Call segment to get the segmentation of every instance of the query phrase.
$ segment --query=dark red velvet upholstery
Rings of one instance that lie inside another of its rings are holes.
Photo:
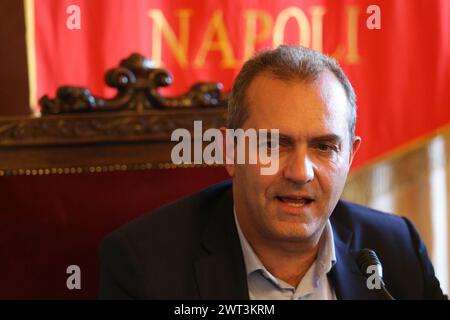
[[[163,204],[203,188],[228,177],[223,167],[207,168],[173,169],[65,175],[0,177],[0,213],[1,217],[0,232],[0,299],[49,299],[96,298],[98,293],[99,265],[98,247],[101,240],[106,234],[135,217]],[[67,290],[66,285],[66,267],[73,264],[81,267],[81,290]]]

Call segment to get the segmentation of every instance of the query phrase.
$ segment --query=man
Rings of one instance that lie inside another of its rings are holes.
[[[244,65],[235,82],[229,100],[229,128],[279,130],[279,142],[269,146],[270,151],[278,154],[278,171],[271,175],[261,175],[261,163],[230,163],[225,166],[233,180],[215,186],[147,214],[114,232],[104,240],[101,251],[102,263],[101,298],[175,299],[385,299],[380,285],[366,279],[365,269],[361,270],[355,258],[360,249],[369,248],[377,253],[383,267],[383,280],[391,295],[397,299],[437,299],[444,298],[424,245],[413,225],[405,218],[387,214],[339,200],[354,156],[361,142],[360,137],[355,136],[356,110],[355,94],[346,76],[333,59],[308,49],[289,46],[281,46],[274,50],[262,52]]]

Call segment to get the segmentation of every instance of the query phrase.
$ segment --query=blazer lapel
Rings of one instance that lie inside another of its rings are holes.
[[[196,280],[200,299],[234,299],[249,300],[246,272],[242,251],[233,216],[233,205],[232,188],[230,187],[216,204],[211,207],[210,213],[211,217],[205,227],[202,236],[203,254],[194,264]],[[353,233],[342,224],[334,216],[339,216],[332,214],[331,221],[334,238],[336,254],[336,263],[328,275],[334,286],[337,298],[344,300],[371,300],[380,299],[378,292],[367,288],[366,279],[359,270],[351,246]],[[339,203],[335,210],[341,210]]]
[[[366,279],[357,266],[353,251],[350,246],[353,235],[353,233],[338,222],[331,219],[333,230],[336,254],[336,263],[328,275],[334,286],[336,295],[339,300],[375,300],[380,298],[376,290],[371,290],[367,288]]]
[[[232,188],[230,188],[222,198],[211,210],[211,218],[204,230],[202,240],[204,256],[196,261],[194,266],[195,270],[195,275],[198,287],[200,299],[249,299],[245,266],[242,252],[233,216],[233,211]]]

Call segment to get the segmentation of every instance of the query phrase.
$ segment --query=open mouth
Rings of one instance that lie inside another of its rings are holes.
[[[276,196],[277,200],[290,206],[295,207],[302,207],[308,205],[314,201],[312,198],[299,196]]]

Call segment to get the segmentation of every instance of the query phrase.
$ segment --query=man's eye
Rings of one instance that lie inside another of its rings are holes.
[[[337,147],[333,145],[325,144],[318,144],[317,147],[317,149],[323,152],[326,152],[337,151]]]

